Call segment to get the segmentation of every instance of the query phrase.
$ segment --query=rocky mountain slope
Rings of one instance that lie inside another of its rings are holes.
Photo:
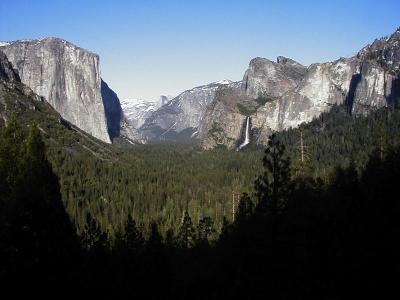
[[[129,124],[135,128],[140,128],[144,123],[147,118],[148,118],[159,108],[171,100],[166,96],[162,95],[158,101],[152,101],[140,99],[125,99],[121,101],[121,105],[124,115],[127,120]]]
[[[0,43],[0,48],[17,71],[22,82],[29,87],[37,94],[45,98],[61,115],[65,119],[91,135],[103,141],[110,143],[110,136],[118,135],[119,117],[120,112],[119,101],[101,79],[98,55],[76,46],[64,40],[56,38],[47,38],[38,40],[7,42]],[[106,108],[111,110],[111,116],[107,116]]]
[[[237,86],[241,84],[227,80],[221,80],[223,81],[214,82],[210,84],[193,88],[185,91],[158,109],[147,118],[141,128],[141,131],[147,140],[161,139],[169,134],[174,133],[178,134],[184,131],[188,134],[193,137],[196,132],[198,127],[202,120],[208,105],[214,98],[216,90],[220,87],[225,86]]]
[[[349,58],[342,58],[333,62],[314,64],[306,68],[289,59],[279,57],[276,63],[263,59],[257,58],[252,60],[244,76],[242,85],[240,90],[227,90],[219,92],[207,109],[203,122],[198,129],[202,147],[208,149],[215,147],[222,144],[231,149],[236,148],[244,139],[244,128],[247,116],[250,116],[251,130],[251,136],[250,141],[254,143],[266,143],[271,132],[296,127],[302,123],[311,121],[322,113],[329,110],[333,104],[345,104],[350,114],[364,114],[392,103],[400,96],[399,72],[400,56],[400,28],[395,33],[388,37],[378,40],[362,49],[356,56]]]

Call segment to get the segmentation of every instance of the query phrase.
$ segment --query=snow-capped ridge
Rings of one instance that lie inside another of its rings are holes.
[[[151,116],[156,110],[170,101],[168,96],[163,95],[159,97],[158,101],[150,101],[150,100],[131,98],[133,99],[123,99],[121,102],[121,106],[124,113],[125,117],[131,126],[135,128],[140,128],[144,124],[145,120]]]
[[[234,82],[228,79],[224,79],[219,81],[213,82],[213,84],[226,85],[233,83]]]

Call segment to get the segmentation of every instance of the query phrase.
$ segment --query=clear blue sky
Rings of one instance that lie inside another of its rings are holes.
[[[306,65],[316,62],[330,61],[343,56],[351,56],[366,44],[377,38],[390,34],[400,25],[400,0],[360,1],[265,1],[239,0],[222,1],[214,0],[183,1],[171,0],[110,1],[0,0],[0,40],[29,39],[50,36],[60,37],[99,54],[101,59],[102,77],[121,98],[135,98],[154,99],[163,94],[175,95],[185,89],[223,79],[241,80],[251,58],[258,56],[274,59],[279,55],[288,56]]]

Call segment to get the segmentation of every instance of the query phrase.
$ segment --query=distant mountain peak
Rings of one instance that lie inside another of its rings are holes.
[[[226,85],[233,83],[234,82],[228,79],[224,79],[219,81],[213,82],[213,84]]]
[[[158,100],[154,101],[142,99],[125,99],[121,101],[121,106],[125,116],[129,124],[135,128],[140,128],[148,117],[156,110],[170,101],[169,96],[161,95]]]

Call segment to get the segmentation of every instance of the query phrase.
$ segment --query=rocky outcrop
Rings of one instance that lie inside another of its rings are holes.
[[[0,50],[0,79],[10,82],[15,81],[20,81],[20,79],[18,73],[14,70],[12,65],[9,61],[4,53]]]
[[[400,69],[399,63],[400,59],[400,26],[393,34],[387,37],[380,39],[375,40],[372,44],[365,47],[357,54],[357,58],[363,61],[373,61],[380,65],[384,69],[389,72],[393,74],[399,73]]]
[[[3,114],[1,111],[4,106],[5,108],[7,104],[5,98],[6,93],[5,91],[8,86],[13,84],[15,81],[20,82],[18,74],[13,69],[12,65],[8,60],[5,54],[0,50],[0,127],[4,126],[5,122],[5,119]]]
[[[15,101],[12,97],[4,97],[10,94],[9,91],[15,91],[20,94],[36,101],[44,101],[41,97],[37,95],[27,86],[22,83],[19,77],[18,73],[13,67],[11,63],[3,52],[0,49],[0,106],[7,107],[6,98],[10,100]],[[29,109],[35,109],[35,105],[30,105]],[[0,118],[1,120],[4,116],[0,114]]]
[[[220,97],[215,97],[214,101],[207,110],[205,117],[205,124],[200,125],[199,134],[203,148],[209,149],[221,144],[233,149],[242,140],[246,117],[251,115],[251,142],[266,143],[270,134],[274,131],[279,131],[300,125],[305,122],[309,122],[331,108],[335,104],[345,104],[350,114],[365,114],[372,110],[380,108],[400,99],[400,29],[389,37],[378,40],[362,49],[357,55],[351,58],[342,58],[333,62],[311,65],[307,69],[290,59],[279,57],[276,63],[265,59],[257,58],[252,60],[244,77],[241,90],[231,93],[230,98],[234,100],[236,106],[242,106],[242,109],[232,109],[232,104]],[[263,95],[265,103],[256,107],[243,94],[254,99]]]
[[[257,105],[252,98],[243,93],[240,87],[235,87],[227,86],[225,87],[219,87],[216,92],[214,98],[207,108],[206,112],[198,130],[198,137],[203,148],[210,149],[220,145],[224,145],[231,149],[233,149],[239,145],[240,140],[239,138],[242,134],[247,115],[254,111]]]
[[[101,81],[98,55],[76,46],[66,41],[56,38],[47,38],[40,40],[18,41],[0,44],[0,48],[6,55],[13,66],[17,71],[22,82],[28,86],[37,94],[44,97],[63,118],[95,137],[109,143],[110,139],[104,105],[101,93]]]
[[[247,95],[255,98],[262,95],[274,98],[282,96],[283,94],[297,86],[306,74],[307,70],[305,67],[291,59],[280,56],[277,58],[277,62],[273,62],[267,59],[258,57],[250,61],[249,67],[243,78],[242,84],[242,88]]]
[[[9,61],[4,53],[0,49],[0,128],[6,125],[8,118],[16,113],[20,114],[21,112],[26,110],[37,111],[37,105],[41,102],[45,102],[42,98],[34,93],[32,90],[21,82],[18,73],[14,70],[12,65]]]

